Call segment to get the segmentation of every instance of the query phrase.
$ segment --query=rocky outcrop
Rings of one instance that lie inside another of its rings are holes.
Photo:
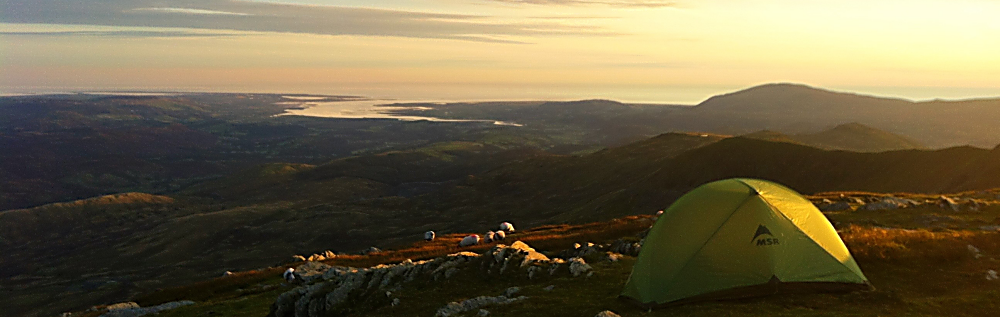
[[[627,241],[623,239],[618,239],[611,244],[608,251],[620,254],[633,256],[637,256],[640,252],[642,245],[638,242]]]
[[[576,243],[569,249],[561,251],[558,256],[562,258],[584,257],[603,253],[602,250],[608,248],[603,245],[597,245],[593,243],[588,242],[584,244]]]
[[[960,211],[960,207],[957,202],[953,199],[943,195],[939,197],[938,202],[939,207],[956,212]]]
[[[306,263],[295,268],[294,273],[295,280],[301,281],[305,283],[309,283],[323,277],[324,273],[325,273],[332,267],[324,263],[318,262],[311,262],[306,262]]]
[[[522,242],[518,241],[510,245],[497,245],[482,254],[462,252],[424,261],[414,262],[409,260],[396,264],[382,265],[366,268],[340,267],[341,266],[307,268],[308,262],[296,269],[296,274],[301,270],[326,271],[321,274],[313,274],[301,279],[305,284],[280,295],[272,306],[269,316],[280,317],[290,316],[311,317],[348,314],[362,310],[387,306],[401,302],[390,294],[417,280],[432,282],[452,278],[458,274],[480,274],[514,276],[533,278],[555,275],[559,272],[572,276],[593,275],[593,269],[580,258],[575,258],[567,262],[560,259],[551,259]],[[484,296],[456,303],[463,308],[475,309],[497,303],[498,297]],[[504,301],[521,299],[512,297],[518,290],[509,288],[502,297]]]
[[[150,314],[156,314],[163,311],[174,309],[185,306],[196,304],[192,301],[177,301],[161,304],[156,306],[144,307],[140,307],[136,304],[132,302],[112,305],[108,307],[109,311],[99,316],[104,317],[133,317],[142,316]],[[111,308],[117,305],[123,305],[112,309]]]
[[[860,210],[873,211],[886,210],[890,210],[920,206],[922,203],[909,199],[887,196],[888,197],[873,198],[871,202],[858,208]]]
[[[823,204],[821,204],[818,206],[821,211],[831,212],[834,211],[843,211],[851,209],[851,204],[846,201],[837,201],[839,202],[834,202]]]
[[[611,311],[607,310],[605,310],[594,316],[597,317],[621,317],[621,316]]]
[[[308,256],[309,257],[305,257],[298,255],[292,257],[297,260],[297,259],[302,258],[302,261],[321,261],[336,258],[336,254],[333,251],[327,250],[326,251]]]
[[[573,258],[569,260],[569,270],[571,274],[575,277],[579,276],[586,273],[588,277],[593,274],[593,268],[582,258],[576,257],[578,258]]]
[[[447,317],[458,316],[466,312],[478,310],[483,307],[491,306],[504,305],[527,299],[528,297],[524,296],[516,297],[510,297],[505,294],[500,296],[481,296],[459,302],[451,302],[436,311],[435,317]],[[484,315],[480,313],[481,316],[488,315],[488,312]]]

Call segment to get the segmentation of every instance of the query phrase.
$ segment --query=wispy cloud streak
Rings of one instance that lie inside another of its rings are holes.
[[[193,1],[189,0],[167,1],[143,0],[7,0],[0,3],[0,22],[13,23],[36,23],[135,27],[157,27],[316,34],[325,35],[395,36],[400,37],[450,39],[492,42],[519,42],[524,37],[571,35],[609,36],[614,34],[599,28],[542,21],[522,22],[499,22],[486,16],[418,12],[350,7],[291,4],[263,2],[212,0]]]
[[[654,8],[671,7],[676,6],[676,3],[671,1],[651,0],[486,0],[497,2],[517,4],[552,5],[574,5],[578,6],[583,5],[598,5],[620,7],[649,8]]]

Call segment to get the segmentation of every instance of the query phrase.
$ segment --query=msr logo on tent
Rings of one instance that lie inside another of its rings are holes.
[[[779,244],[779,240],[773,236],[773,235],[767,227],[763,225],[759,225],[754,236],[751,241],[752,243],[755,242],[757,246],[764,246],[777,245]],[[765,235],[770,236],[770,238],[761,237]]]

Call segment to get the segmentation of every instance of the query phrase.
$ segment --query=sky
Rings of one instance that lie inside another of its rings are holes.
[[[696,103],[713,95],[765,83],[792,82],[832,89],[920,100],[935,98],[955,99],[1000,96],[1000,7],[1000,0],[824,1],[802,0],[701,0],[697,1],[623,0],[277,0],[271,1],[183,0],[0,0],[0,93],[83,91],[194,91],[298,93],[353,95],[417,100],[502,100],[602,98],[637,102]]]

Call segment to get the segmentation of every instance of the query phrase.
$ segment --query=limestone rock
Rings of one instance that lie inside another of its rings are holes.
[[[607,310],[605,310],[594,316],[597,317],[621,317],[621,316],[611,311]]]
[[[584,259],[577,257],[578,258],[573,258],[569,260],[570,265],[569,266],[570,273],[576,278],[582,274],[587,273],[592,271],[592,267],[586,263]]]
[[[634,256],[638,256],[642,246],[638,243],[624,240],[625,239],[618,239],[611,244],[609,251],[620,254]]]
[[[850,210],[851,208],[850,204],[848,202],[844,201],[839,201],[835,203],[825,204],[820,206],[819,209],[822,211],[841,211]]]
[[[137,303],[133,302],[121,302],[123,303],[118,303],[106,306],[105,309],[108,311],[113,311],[125,309],[138,308],[140,307]]]
[[[505,296],[497,296],[493,297],[487,296],[480,296],[475,298],[470,299],[459,302],[449,302],[446,306],[441,308],[436,312],[435,317],[445,317],[458,316],[465,312],[476,310],[488,306],[504,305],[527,299],[524,295],[516,298],[509,298]]]
[[[130,303],[132,306],[125,308],[119,308],[114,310],[110,310],[100,317],[136,317],[151,314],[156,314],[163,311],[174,309],[180,307],[194,304],[194,301],[176,301],[174,302],[170,302],[155,306],[147,307],[140,307],[134,303]]]
[[[512,297],[521,290],[520,289],[519,287],[511,287],[507,289],[506,289],[504,293],[504,296],[508,297]]]
[[[949,209],[954,212],[956,212],[960,211],[960,207],[956,201],[946,196],[941,196],[939,197],[938,202],[939,207],[943,208],[944,209]]]
[[[322,278],[324,274],[331,268],[331,266],[321,262],[315,262],[309,261],[304,264],[299,266],[295,268],[294,273],[295,279],[299,280],[303,282],[308,283],[318,279]]]
[[[891,210],[918,206],[922,203],[912,200],[890,196],[879,198],[873,198],[872,202],[861,207],[858,208],[861,210],[872,211],[887,210]]]

